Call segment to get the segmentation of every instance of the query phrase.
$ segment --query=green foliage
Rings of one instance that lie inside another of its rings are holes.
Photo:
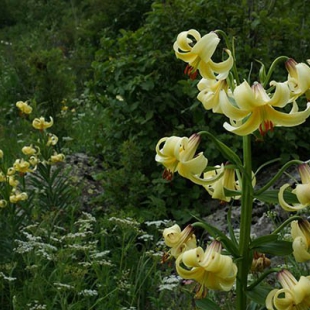
[[[37,304],[48,309],[117,309],[134,307],[138,309],[157,309],[153,304],[150,291],[155,292],[161,280],[158,265],[160,257],[152,254],[149,250],[155,248],[159,237],[158,231],[151,222],[145,224],[143,229],[140,223],[130,218],[103,216],[97,218],[88,213],[82,212],[71,222],[69,217],[63,219],[53,212],[45,215],[40,222],[34,222],[22,230],[22,237],[15,241],[15,252],[10,264],[0,266],[0,286],[5,294],[1,294],[2,306],[6,309],[13,309],[9,306],[13,300],[14,309],[25,309],[23,305],[28,305],[29,309]],[[172,302],[170,298],[165,301],[161,300],[159,306],[165,308]]]

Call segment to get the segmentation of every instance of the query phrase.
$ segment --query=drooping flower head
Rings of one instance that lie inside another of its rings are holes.
[[[38,152],[38,148],[36,146],[35,148],[31,145],[29,146],[24,146],[22,149],[22,153],[26,155],[31,156],[37,153]]]
[[[228,81],[224,80],[206,79],[204,78],[200,80],[200,81],[197,85],[197,86],[200,91],[197,97],[197,98],[203,105],[206,110],[210,110],[211,108],[214,113],[223,113],[222,106],[224,102],[223,97],[224,96],[228,97],[228,91],[229,91],[227,82]]]
[[[278,280],[282,286],[282,289],[275,289],[271,291],[268,295],[266,299],[266,308],[269,310],[289,310],[287,309],[305,310],[309,309],[310,305],[310,276],[301,276],[299,281],[287,270],[283,270],[278,273]]]
[[[222,177],[220,178],[215,182],[211,184],[204,186],[213,199],[219,199],[219,200],[228,202],[232,199],[229,197],[225,196],[225,188],[229,190],[236,190],[237,182],[236,184],[235,174],[235,170],[233,169],[228,168],[228,169],[222,164],[221,166],[214,170],[206,172],[204,175],[205,178],[213,177],[219,174],[222,174]]]
[[[301,178],[301,184],[297,184],[295,189],[292,191],[296,196],[299,202],[295,204],[291,205],[287,203],[284,199],[284,193],[287,188],[290,187],[290,184],[286,184],[282,185],[279,191],[278,197],[279,199],[279,203],[284,210],[289,211],[296,211],[304,208],[310,205],[310,168],[308,164],[304,163],[300,165],[299,164],[298,170],[300,174]]]
[[[196,238],[194,234],[193,227],[189,224],[182,232],[180,226],[176,224],[172,226],[172,227],[164,229],[163,234],[164,240],[166,245],[172,248],[171,249],[170,251],[172,256],[176,258],[182,253],[190,249],[195,248],[197,247]]]
[[[293,59],[289,59],[286,63],[286,68],[288,72],[288,84],[291,91],[293,100],[305,93],[310,87],[310,68],[307,64],[303,63],[298,63]]]
[[[24,174],[28,172],[32,172],[32,170],[30,168],[30,164],[29,162],[24,160],[25,159],[18,159],[14,162],[13,167],[15,170],[16,171],[20,172],[20,173]]]
[[[198,31],[194,29],[181,32],[178,36],[176,41],[173,46],[176,56],[184,61],[188,63],[187,72],[194,77],[197,75],[197,70],[199,71],[202,77],[212,79],[218,78],[218,80],[225,79],[233,65],[233,58],[230,50],[226,49],[225,51],[228,55],[228,57],[225,61],[218,63],[213,62],[211,58],[215,51],[220,41],[217,34],[215,32],[211,32],[202,37]]]
[[[56,154],[52,155],[48,161],[48,163],[53,165],[54,164],[60,163],[65,161],[65,155],[62,153],[54,153]]]
[[[305,262],[309,260],[310,260],[310,224],[308,221],[304,220],[300,220],[296,221],[292,221],[291,224],[291,235],[293,239],[293,253],[294,257],[297,262]]]
[[[239,109],[223,109],[223,113],[231,119],[231,124],[224,123],[224,128],[229,131],[242,136],[252,133],[258,129],[263,136],[267,131],[272,130],[276,126],[290,127],[299,125],[305,121],[310,114],[310,104],[308,103],[307,107],[303,112],[298,112],[298,107],[295,101],[290,113],[281,112],[276,109],[283,108],[290,102],[290,90],[287,83],[278,83],[273,81],[269,84],[276,89],[272,96],[268,93],[266,91],[260,83],[254,83],[252,87],[245,81],[236,87],[233,93],[233,96],[236,104]]]
[[[50,117],[50,122],[45,121],[45,118],[43,117],[39,117],[41,118],[36,118],[34,119],[32,124],[34,128],[38,129],[42,131],[52,126],[53,124],[53,119],[54,118]]]
[[[22,113],[27,114],[31,114],[32,110],[32,107],[27,104],[27,102],[19,101],[16,104],[16,105],[20,110]]]
[[[24,201],[28,199],[28,194],[25,192],[20,192],[16,190],[17,191],[12,191],[11,195],[10,195],[9,199],[11,203],[18,203],[20,201]]]
[[[199,185],[208,184],[215,181],[218,177],[207,179],[200,178],[200,176],[205,169],[208,163],[207,158],[203,155],[203,151],[197,154],[196,153],[200,140],[200,135],[194,133],[190,138],[173,136],[160,139],[156,146],[156,155],[155,160],[165,166],[165,170],[163,175],[166,180],[171,180],[174,173],[177,172],[184,177]]]
[[[219,241],[214,240],[207,248],[205,251],[200,247],[186,251],[176,259],[176,269],[178,273],[182,278],[195,280],[201,285],[195,297],[198,298],[203,298],[206,294],[206,289],[210,289],[228,291],[231,289],[235,281],[237,272],[237,267],[229,256],[221,254],[222,247]]]

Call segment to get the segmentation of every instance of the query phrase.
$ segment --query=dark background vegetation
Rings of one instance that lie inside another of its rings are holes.
[[[104,185],[105,192],[93,202],[93,206],[103,204],[112,212],[121,210],[147,218],[163,218],[169,216],[184,222],[190,219],[189,213],[207,212],[202,203],[208,197],[203,190],[178,177],[170,184],[166,184],[161,178],[162,167],[158,167],[154,160],[156,143],[161,137],[173,135],[188,136],[200,130],[208,130],[214,133],[235,150],[240,151],[241,139],[225,132],[222,126],[224,120],[221,116],[206,112],[196,98],[196,81],[189,80],[183,73],[185,63],[176,59],[172,47],[178,33],[193,28],[203,34],[220,28],[235,39],[237,64],[243,77],[253,81],[258,80],[259,60],[268,67],[275,58],[281,55],[292,57],[298,62],[305,62],[309,55],[309,22],[310,7],[307,0],[259,1],[226,1],[176,0],[172,1],[128,0],[103,1],[99,0],[0,0],[0,143],[14,135],[17,130],[15,102],[21,100],[28,101],[40,114],[54,117],[56,125],[54,131],[60,137],[66,137],[59,142],[69,153],[81,152],[100,159],[104,171],[93,176]],[[286,129],[278,128],[261,142],[253,140],[255,166],[279,156],[285,161],[292,157],[308,160],[309,122],[296,129]],[[212,164],[219,164],[224,160],[214,146],[203,140],[201,147]],[[283,65],[275,74],[274,79],[285,80],[287,74]]]

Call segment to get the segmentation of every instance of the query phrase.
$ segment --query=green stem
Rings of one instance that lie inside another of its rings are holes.
[[[242,176],[242,186],[241,209],[240,229],[239,250],[240,257],[241,259],[237,261],[238,272],[237,279],[237,295],[236,310],[243,310],[247,308],[247,298],[246,293],[248,273],[250,267],[251,261],[250,253],[249,249],[251,228],[253,201],[252,171],[251,144],[251,139],[250,135],[243,137],[243,156],[244,170]]]
[[[265,80],[263,84],[264,89],[267,85],[275,68],[279,62],[286,61],[289,59],[287,56],[280,56],[276,58],[271,65],[268,72]]]
[[[247,288],[248,290],[249,291],[253,289],[266,278],[269,274],[273,273],[278,272],[282,269],[280,268],[272,268],[266,271],[255,281]]]
[[[302,164],[303,162],[299,160],[292,160],[283,165],[282,167],[275,176],[271,179],[261,188],[255,192],[255,196],[258,196],[270,188],[282,175],[285,171],[287,169],[291,166],[295,164],[298,165]]]
[[[283,229],[291,222],[295,220],[299,220],[303,218],[299,216],[293,216],[289,218],[284,222],[276,229],[272,232],[272,235],[275,235],[279,233]]]

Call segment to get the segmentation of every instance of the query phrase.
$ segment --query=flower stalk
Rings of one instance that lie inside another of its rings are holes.
[[[252,174],[251,142],[251,137],[248,135],[243,137],[243,151],[244,171],[242,177],[242,186],[241,211],[240,228],[239,251],[241,259],[237,261],[238,273],[237,277],[236,288],[237,294],[236,309],[239,310],[246,309],[247,301],[247,297],[246,293],[248,273],[251,265],[251,259],[249,249],[251,228],[251,224],[253,204],[253,197]]]

